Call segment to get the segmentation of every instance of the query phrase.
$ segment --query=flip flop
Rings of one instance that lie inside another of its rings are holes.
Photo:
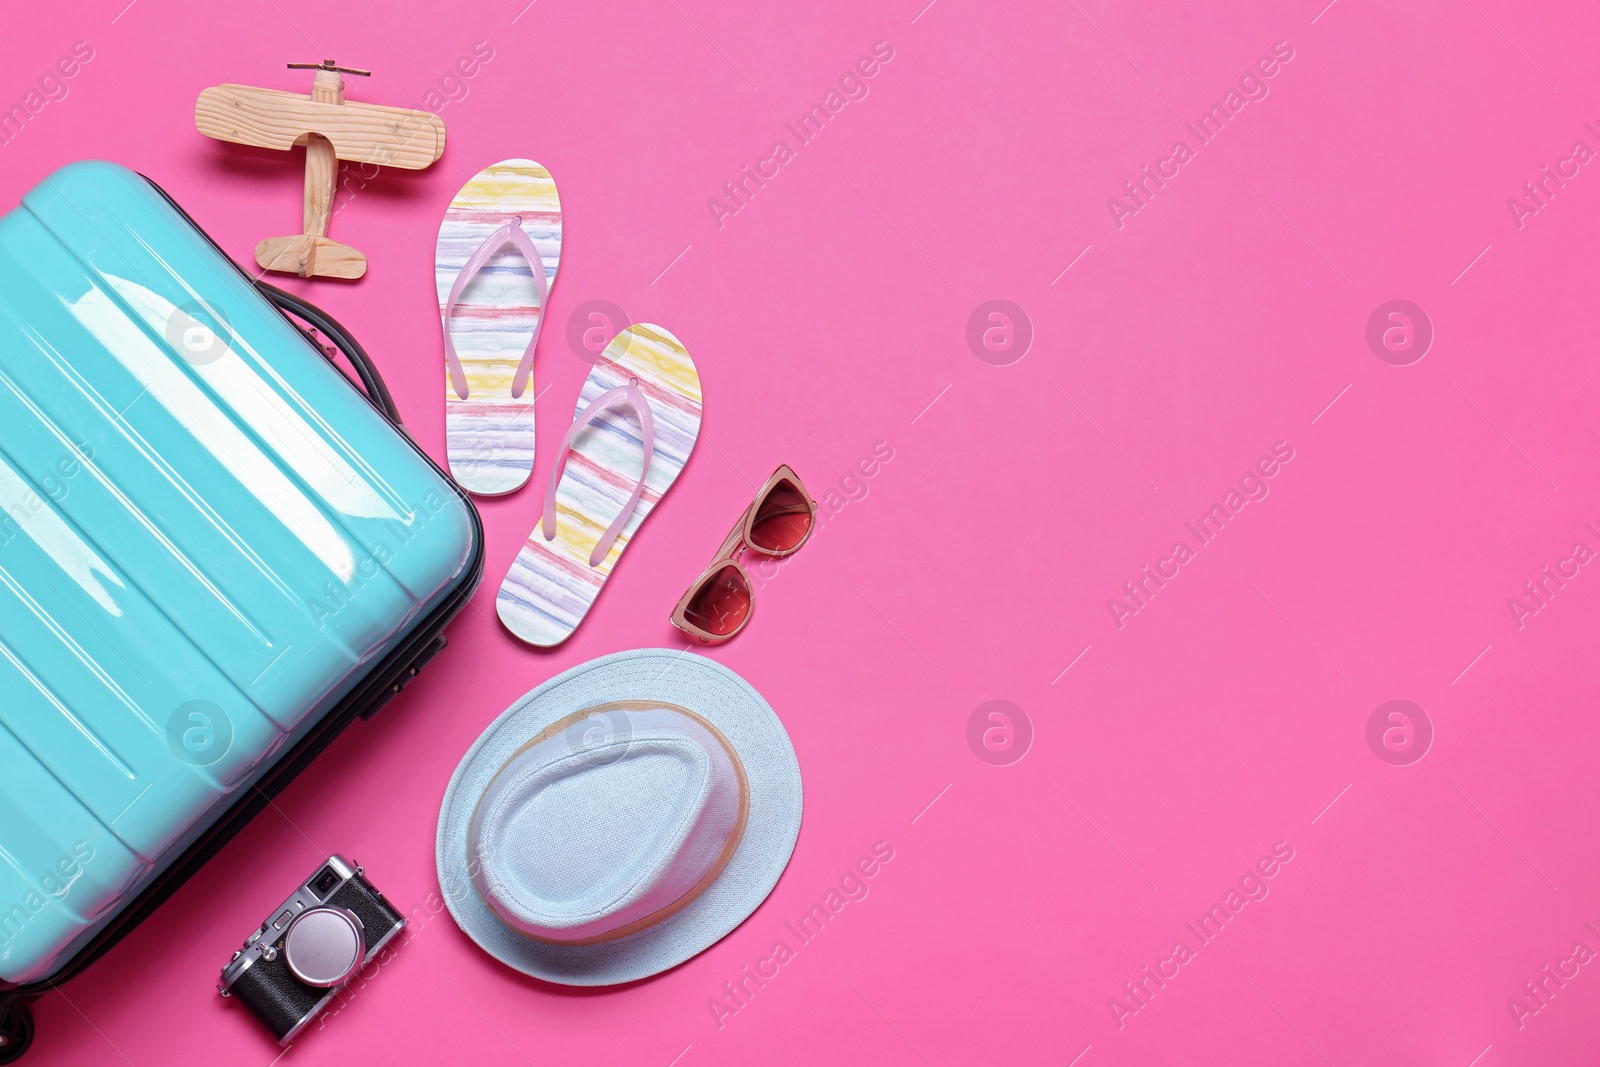
[[[587,614],[626,546],[684,467],[698,437],[702,414],[701,384],[694,363],[680,342],[662,327],[640,323],[621,331],[598,357],[581,392],[572,426],[561,443],[560,456],[547,482],[541,519],[524,543],[498,591],[497,612],[507,628],[524,642],[549,648],[567,639]]]
[[[511,159],[486,167],[465,184],[446,210],[436,246],[435,275],[444,341],[447,456],[452,476],[468,492],[489,497],[514,492],[527,481],[534,463],[535,427],[532,364],[550,293],[556,279],[562,244],[562,218],[559,196],[548,170],[532,160]]]

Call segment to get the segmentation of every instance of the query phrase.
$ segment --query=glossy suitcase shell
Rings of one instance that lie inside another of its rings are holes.
[[[0,220],[0,988],[24,996],[79,970],[157,906],[350,721],[374,710],[444,644],[438,632],[465,602],[481,574],[481,529],[474,509],[446,477],[151,183],[123,167],[95,162],[70,165],[46,179]]]

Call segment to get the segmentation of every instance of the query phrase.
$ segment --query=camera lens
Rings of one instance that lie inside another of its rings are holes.
[[[344,909],[321,907],[305,911],[292,923],[285,937],[284,950],[288,967],[294,976],[308,985],[326,988],[341,984],[361,964],[365,950],[364,930],[358,918]]]
[[[330,865],[323,868],[308,884],[310,889],[316,894],[319,899],[325,899],[328,895],[342,880],[341,874]]]

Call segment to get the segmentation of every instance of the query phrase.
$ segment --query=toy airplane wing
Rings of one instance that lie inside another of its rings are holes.
[[[417,170],[424,168],[441,158],[446,132],[442,121],[431,112],[353,102],[339,104],[320,102],[298,93],[226,83],[203,90],[196,101],[195,122],[200,133],[215,139],[274,150],[289,150],[314,132],[328,139],[340,160]]]

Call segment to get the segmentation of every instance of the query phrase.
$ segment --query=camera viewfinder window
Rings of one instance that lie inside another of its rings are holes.
[[[331,866],[326,866],[311,880],[310,887],[319,899],[324,899],[341,882],[341,875]]]

